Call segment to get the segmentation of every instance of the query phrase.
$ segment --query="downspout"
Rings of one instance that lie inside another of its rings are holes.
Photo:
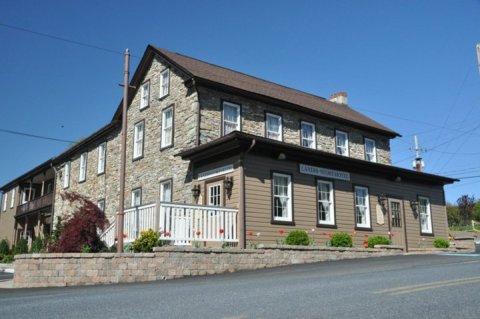
[[[54,174],[53,192],[52,207],[51,211],[52,215],[52,225],[50,228],[50,236],[53,232],[53,229],[55,225],[55,208],[56,196],[56,192],[57,178],[58,172],[56,168],[53,164],[53,162],[50,163],[51,168],[53,168]]]
[[[244,161],[244,159],[248,153],[252,150],[256,143],[256,139],[253,139],[249,148],[244,152],[240,155],[239,164],[240,183],[239,192],[239,200],[240,198],[239,205],[239,244],[240,248],[246,248],[246,208],[245,185]]]

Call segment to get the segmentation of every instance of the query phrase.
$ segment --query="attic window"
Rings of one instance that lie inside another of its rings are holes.
[[[161,72],[160,77],[160,93],[159,98],[162,98],[168,95],[169,93],[169,86],[170,78],[169,69],[165,69],[165,70]]]

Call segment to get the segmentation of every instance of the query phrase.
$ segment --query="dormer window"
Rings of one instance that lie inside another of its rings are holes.
[[[349,156],[348,145],[348,134],[345,132],[336,130],[336,139],[335,137],[336,142],[336,154],[344,156]]]
[[[169,88],[170,76],[169,69],[165,69],[165,70],[161,72],[160,77],[160,93],[159,98],[162,98],[168,95],[169,93]]]
[[[269,113],[266,113],[266,137],[272,139],[280,141],[282,141],[282,118],[281,116]]]

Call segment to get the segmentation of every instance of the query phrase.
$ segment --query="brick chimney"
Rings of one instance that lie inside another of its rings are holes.
[[[332,94],[328,99],[329,101],[340,104],[344,105],[348,105],[348,96],[346,92],[339,92]]]

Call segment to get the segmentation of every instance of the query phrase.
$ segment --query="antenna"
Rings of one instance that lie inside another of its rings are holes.
[[[417,135],[414,135],[414,149],[410,148],[410,150],[415,151],[415,159],[412,163],[413,168],[416,169],[417,172],[422,172],[422,168],[424,167],[424,162],[422,159],[421,154],[422,152],[426,152],[428,150],[425,148],[421,148],[420,149]]]

